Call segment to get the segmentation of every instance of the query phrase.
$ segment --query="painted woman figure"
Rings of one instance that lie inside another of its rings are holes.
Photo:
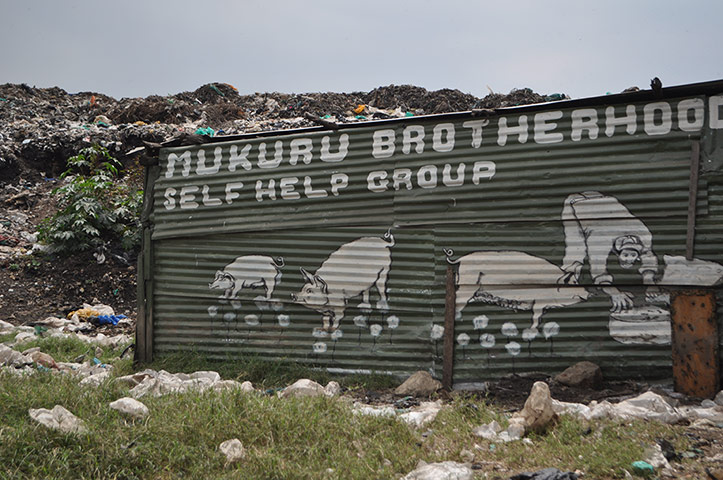
[[[560,279],[562,283],[577,284],[586,258],[589,263],[593,284],[600,286],[611,299],[613,312],[626,311],[633,306],[633,295],[628,292],[623,292],[612,285],[613,277],[607,270],[607,259],[611,252],[615,254],[621,267],[625,269],[632,269],[639,262],[638,272],[641,274],[643,283],[648,286],[646,293],[646,301],[652,301],[659,294],[654,280],[658,270],[658,260],[652,248],[652,234],[643,222],[636,217],[614,197],[594,191],[570,194],[565,200],[561,217],[563,222],[566,248],[562,268],[566,273]]]

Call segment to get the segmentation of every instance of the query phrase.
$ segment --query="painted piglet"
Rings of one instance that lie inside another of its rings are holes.
[[[492,304],[515,310],[531,310],[533,314],[531,327],[525,331],[530,338],[534,338],[538,332],[537,328],[546,309],[571,305],[587,300],[590,294],[581,286],[557,286],[557,281],[564,273],[561,268],[541,258],[520,251],[479,251],[470,253],[456,260],[450,259],[454,252],[445,249],[448,263],[459,265],[456,277],[456,319],[461,320],[461,312],[468,303],[477,302]]]
[[[379,294],[379,300],[376,304],[376,308],[381,311],[388,311],[386,284],[391,264],[391,255],[390,248],[396,243],[393,236],[389,230],[383,237],[363,237],[343,245],[326,259],[315,273],[311,274],[301,267],[301,272],[306,282],[299,293],[291,296],[295,302],[322,313],[324,331],[333,331],[337,329],[350,299],[362,295],[362,300],[357,308],[367,311],[371,310],[370,292],[374,286]]]
[[[254,288],[263,287],[266,295],[258,297],[259,300],[271,301],[273,292],[281,274],[280,270],[284,265],[284,260],[280,257],[275,260],[271,257],[260,255],[240,256],[222,269],[216,272],[214,281],[209,284],[209,289],[219,289],[224,291],[222,298],[234,302],[237,296],[243,288]]]

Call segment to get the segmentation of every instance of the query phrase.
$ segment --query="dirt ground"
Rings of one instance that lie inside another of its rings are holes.
[[[50,316],[63,317],[68,313],[81,307],[83,303],[102,303],[112,306],[117,314],[123,314],[135,321],[136,311],[136,253],[129,254],[118,251],[116,256],[112,254],[100,265],[89,251],[69,257],[61,257],[49,255],[27,255],[5,256],[0,259],[0,311],[4,320],[16,325],[27,325]],[[0,190],[0,205],[7,207],[0,210],[0,248],[19,251],[28,249],[32,243],[22,237],[37,230],[38,223],[55,211],[55,204],[50,191],[57,186],[57,182],[23,182],[23,192],[27,193],[22,202],[8,205],[8,199],[16,195],[12,189]],[[131,333],[118,331],[119,327],[114,327],[113,333]]]

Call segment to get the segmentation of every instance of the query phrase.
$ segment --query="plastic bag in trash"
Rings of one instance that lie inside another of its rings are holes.
[[[118,324],[119,320],[127,318],[125,315],[100,315],[90,320],[99,325],[110,324],[114,326]]]
[[[525,472],[513,476],[508,480],[578,480],[578,474],[571,472],[563,472],[555,468],[547,468],[533,473]]]

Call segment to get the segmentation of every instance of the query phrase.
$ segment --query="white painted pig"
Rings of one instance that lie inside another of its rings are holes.
[[[209,284],[209,289],[219,289],[224,291],[222,298],[229,300],[234,300],[243,288],[251,288],[264,287],[265,294],[261,299],[270,302],[276,285],[281,276],[280,268],[284,267],[284,260],[280,257],[275,260],[269,256],[257,255],[240,256],[216,273],[214,281]]]
[[[371,310],[370,295],[371,288],[376,287],[380,297],[376,305],[377,310],[388,311],[386,284],[391,264],[391,254],[390,249],[395,243],[393,235],[389,231],[382,237],[363,237],[343,245],[329,256],[313,275],[301,267],[301,272],[306,282],[299,293],[291,296],[295,302],[322,313],[323,329],[327,331],[336,331],[343,316],[349,300],[362,294],[362,301],[357,308],[364,310]]]
[[[478,301],[516,310],[532,310],[533,314],[531,328],[525,331],[534,338],[538,332],[537,328],[544,312],[547,308],[572,305],[588,299],[589,293],[581,286],[558,286],[557,282],[564,274],[561,268],[541,258],[517,251],[477,251],[464,256],[455,261],[451,259],[453,252],[445,249],[448,263],[459,265],[456,277],[456,318],[462,320],[461,312],[468,303]]]

